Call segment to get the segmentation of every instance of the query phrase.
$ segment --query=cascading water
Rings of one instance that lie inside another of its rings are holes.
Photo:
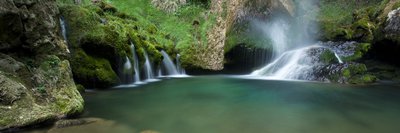
[[[258,22],[256,26],[260,26],[265,34],[271,41],[272,46],[273,50],[273,55],[274,61],[262,68],[253,72],[251,75],[254,76],[262,76],[271,78],[276,79],[307,79],[308,74],[307,74],[314,65],[313,58],[306,58],[311,55],[308,52],[313,49],[320,47],[313,45],[311,46],[306,44],[313,44],[313,38],[309,35],[308,30],[313,25],[306,16],[307,12],[307,8],[312,9],[313,2],[309,1],[302,1],[296,4],[301,8],[297,10],[296,16],[293,16],[293,18],[288,18],[284,16],[274,16],[272,20],[268,23],[262,23]]]
[[[66,26],[65,21],[63,17],[60,17],[60,22],[62,34],[64,39],[66,43],[68,43],[67,34]]]
[[[132,56],[134,60],[134,61],[133,65],[135,74],[134,75],[134,81],[135,83],[139,83],[140,81],[140,77],[139,64],[139,60],[137,55],[136,52],[134,44],[131,42],[131,46]]]
[[[60,23],[62,35],[65,43],[68,44],[67,32],[66,25],[64,18],[64,17],[61,16],[59,19],[60,19]],[[69,49],[67,47],[66,49],[67,53],[70,53]]]
[[[339,63],[343,63],[343,61],[342,60],[336,52],[334,52],[335,56],[337,59]]]
[[[173,62],[169,56],[165,51],[161,51],[161,55],[162,54],[164,58],[163,61],[163,65],[166,71],[167,75],[174,76],[181,75],[185,75],[184,72],[184,70],[183,69],[179,70],[178,69]],[[179,63],[178,61],[177,63]]]
[[[145,62],[144,67],[145,79],[148,80],[154,79],[153,71],[152,66],[150,60],[146,51],[144,51]]]
[[[127,70],[131,69],[132,66],[130,61],[128,57],[126,57],[126,62],[124,64],[124,69]]]
[[[263,76],[267,76],[272,79],[307,79],[309,78],[307,74],[311,72],[313,67],[313,66],[317,64],[314,57],[310,56],[309,51],[317,49],[323,48],[322,46],[314,45],[302,48],[288,51],[285,52],[281,55],[275,60],[274,61],[263,68],[255,71],[251,74],[257,76],[261,75]]]
[[[186,73],[184,69],[181,67],[180,58],[181,57],[180,54],[177,54],[176,58],[176,62],[177,70],[179,73],[184,75]]]

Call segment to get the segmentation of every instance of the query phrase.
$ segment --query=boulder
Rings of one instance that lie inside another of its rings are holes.
[[[68,47],[61,37],[58,14],[59,14],[55,0],[2,0],[0,3],[0,132],[12,128],[17,128],[40,123],[45,121],[54,120],[63,117],[77,114],[83,111],[83,99],[79,93],[72,78],[71,68],[69,62],[63,58],[68,54]]]
[[[19,10],[12,1],[13,0],[4,0],[0,1],[0,51],[4,51],[13,48],[17,47],[21,45],[21,39],[23,32],[24,29],[22,21],[22,16],[19,15]]]

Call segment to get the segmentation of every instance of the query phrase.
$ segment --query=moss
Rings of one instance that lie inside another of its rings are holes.
[[[376,28],[375,24],[367,19],[368,18],[364,18],[357,21],[352,25],[352,29],[354,30],[353,39],[360,40],[358,41],[365,42],[372,42],[374,38],[374,34],[373,33]]]
[[[360,59],[370,50],[371,46],[371,44],[369,43],[360,43],[356,44],[356,47],[353,55],[342,58],[343,61],[355,61]]]
[[[80,41],[84,35],[88,33],[93,30],[97,29],[101,22],[100,16],[96,13],[99,8],[95,6],[87,6],[87,8],[82,7],[74,5],[68,5],[64,6],[60,7],[61,14],[66,20],[67,27],[68,33],[68,40],[70,47],[71,48],[75,48],[80,47]]]
[[[326,64],[331,64],[336,63],[338,62],[336,57],[334,53],[333,52],[329,50],[324,50],[326,51],[323,51],[319,57],[322,62]]]
[[[156,34],[157,32],[158,31],[156,26],[152,25],[151,25],[147,27],[147,32],[151,34]]]
[[[85,91],[85,87],[83,85],[79,84],[76,85],[78,91],[81,93],[84,93]]]
[[[118,12],[117,8],[116,8],[112,5],[103,1],[99,2],[95,5],[99,6],[104,12],[106,12],[114,13]]]
[[[336,41],[351,40],[353,36],[354,32],[351,28],[343,26],[344,27],[339,27],[333,23],[329,22],[320,22],[320,23],[322,29],[322,33],[320,37],[323,40],[331,40]]]
[[[333,82],[345,83],[356,84],[374,83],[377,79],[374,75],[368,74],[367,73],[367,68],[365,64],[352,63],[350,64],[346,64],[346,66],[339,71],[341,73],[333,73],[328,76],[329,80]]]
[[[346,78],[350,78],[351,77],[351,73],[350,69],[346,69],[342,71],[342,75]]]
[[[396,9],[400,8],[400,1],[396,2],[392,7],[392,10],[396,10]]]
[[[367,70],[366,66],[363,64],[348,64],[350,65],[346,68],[342,70],[342,76],[347,79],[353,78],[352,77],[357,75],[364,74]]]
[[[88,55],[82,50],[78,50],[74,55],[71,64],[74,77],[78,83],[88,88],[106,88],[111,87],[118,84],[120,82],[118,77],[117,75],[113,70],[108,60],[102,58],[94,57]]]
[[[377,79],[374,75],[366,74],[364,75],[358,75],[349,79],[349,83],[354,84],[361,84],[372,83],[376,81]]]

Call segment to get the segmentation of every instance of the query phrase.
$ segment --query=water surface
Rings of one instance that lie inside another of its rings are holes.
[[[96,117],[113,121],[126,129],[121,132],[136,132],[149,131],[163,133],[278,133],[400,133],[400,90],[398,86],[390,85],[378,85],[356,86],[307,82],[244,79],[219,76],[212,77],[197,77],[165,80],[133,88],[124,88],[107,91],[92,92],[85,94],[86,110],[84,117]]]

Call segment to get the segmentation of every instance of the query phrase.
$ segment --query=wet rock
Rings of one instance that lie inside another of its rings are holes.
[[[387,18],[386,24],[384,28],[385,37],[389,39],[392,39],[398,42],[400,42],[400,9],[398,9],[391,11],[388,15],[388,20]]]

